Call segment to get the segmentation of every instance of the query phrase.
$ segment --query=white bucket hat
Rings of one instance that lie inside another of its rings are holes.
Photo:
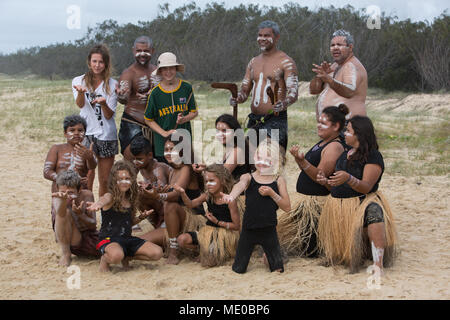
[[[162,67],[167,67],[176,66],[176,70],[179,72],[184,72],[185,68],[184,64],[179,64],[177,61],[176,55],[170,52],[166,52],[161,54],[158,58],[157,63],[157,69],[152,73],[154,74],[158,74],[159,69]]]

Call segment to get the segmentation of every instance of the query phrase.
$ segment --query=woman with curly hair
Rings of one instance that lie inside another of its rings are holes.
[[[100,263],[100,271],[109,271],[109,264],[117,264],[121,262],[124,267],[128,267],[128,260],[132,258],[143,260],[159,260],[162,256],[162,251],[161,247],[137,237],[132,237],[132,226],[147,218],[154,210],[143,211],[139,216],[136,215],[138,204],[138,187],[136,179],[137,175],[134,166],[130,163],[126,161],[118,161],[113,166],[110,173],[108,181],[108,192],[103,195],[96,203],[88,203],[88,211],[95,211],[101,210],[102,221],[97,248],[103,254]]]
[[[389,204],[383,195],[378,189],[384,169],[383,157],[379,151],[373,125],[370,119],[364,116],[355,116],[349,120],[345,133],[346,144],[352,148],[348,151],[344,151],[336,162],[335,172],[327,178],[319,173],[317,179],[322,185],[331,187],[331,195],[325,202],[319,222],[318,232],[320,246],[329,264],[342,264],[348,266],[352,272],[356,272],[366,259],[372,254],[373,264],[382,270],[383,266],[391,266],[396,252],[396,235],[394,219]]]

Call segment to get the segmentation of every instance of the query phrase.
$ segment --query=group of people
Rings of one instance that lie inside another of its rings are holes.
[[[72,254],[100,257],[100,271],[107,271],[112,264],[121,264],[126,268],[130,259],[159,260],[165,255],[169,264],[178,264],[183,254],[194,258],[206,267],[213,267],[234,259],[232,270],[238,273],[245,273],[256,245],[262,246],[264,261],[271,271],[284,272],[285,256],[324,257],[328,264],[345,264],[354,272],[370,257],[378,268],[391,265],[395,256],[396,240],[394,219],[388,203],[378,188],[384,169],[383,157],[379,151],[372,121],[366,116],[365,101],[367,86],[367,74],[363,66],[353,54],[353,39],[347,31],[339,30],[332,35],[330,50],[334,63],[323,62],[312,69],[317,75],[310,81],[310,93],[319,95],[317,106],[317,132],[320,139],[305,155],[297,144],[288,148],[288,123],[287,110],[298,98],[298,73],[294,60],[276,47],[281,33],[274,21],[264,21],[259,25],[257,40],[261,53],[249,62],[237,97],[230,97],[230,106],[242,105],[251,95],[251,112],[248,117],[247,129],[267,134],[265,139],[256,133],[257,141],[246,139],[243,145],[238,143],[236,133],[241,127],[237,119],[226,113],[216,119],[216,138],[224,146],[224,157],[220,163],[208,164],[196,161],[191,148],[179,150],[180,145],[193,142],[177,135],[181,129],[191,133],[191,122],[199,113],[191,84],[177,76],[186,69],[173,53],[165,52],[158,57],[156,65],[149,63],[155,50],[149,37],[141,36],[136,39],[132,49],[136,61],[120,75],[119,82],[111,78],[111,59],[106,45],[92,47],[87,59],[88,72],[73,79],[72,85],[75,102],[81,114],[67,116],[63,123],[65,143],[52,146],[44,163],[44,177],[52,182],[52,223],[56,238],[62,250],[60,265],[70,265]],[[300,169],[296,189],[300,196],[297,204],[291,205],[287,184],[282,172],[289,152]],[[132,227],[147,219],[153,226],[153,230],[136,237]],[[117,101],[125,105],[118,134],[115,122]],[[94,201],[93,185],[98,165],[98,200]],[[96,214],[101,210],[101,229],[96,230]],[[119,148],[124,160],[114,161]],[[144,181],[137,181],[139,172]]]

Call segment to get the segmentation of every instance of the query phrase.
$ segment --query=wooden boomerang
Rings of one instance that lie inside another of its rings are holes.
[[[266,92],[270,99],[273,106],[277,102],[278,88],[278,83],[276,83],[275,86],[275,93],[270,86],[268,88],[267,86]],[[278,116],[278,112],[274,112],[275,116]]]
[[[215,82],[210,84],[212,88],[221,89],[226,89],[230,91],[232,95],[232,97],[236,99],[237,97],[237,85],[233,83],[225,83]],[[238,106],[236,105],[234,106],[233,107],[233,116],[237,121]]]

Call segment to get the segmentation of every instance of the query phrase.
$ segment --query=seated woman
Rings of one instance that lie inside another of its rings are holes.
[[[172,264],[179,264],[178,253],[178,245],[177,238],[187,227],[190,231],[197,230],[207,221],[204,215],[204,208],[200,206],[192,209],[186,210],[178,192],[172,188],[168,188],[162,192],[156,188],[144,191],[151,193],[156,193],[159,200],[163,201],[164,223],[161,227],[141,236],[143,239],[165,246],[167,238],[169,242],[167,251],[168,255],[167,263]],[[164,145],[164,156],[166,161],[172,168],[169,177],[169,186],[177,185],[186,190],[186,193],[190,199],[194,199],[200,196],[201,192],[204,188],[202,173],[195,173],[191,165],[183,164],[180,153],[174,150],[175,146],[182,141],[176,142],[172,141],[172,134],[166,138]]]
[[[320,214],[327,195],[331,192],[328,189],[317,182],[317,175],[320,171],[326,176],[331,175],[334,171],[337,160],[344,150],[338,135],[345,125],[345,117],[349,111],[346,105],[342,104],[338,107],[334,106],[330,106],[324,109],[318,120],[317,129],[317,133],[321,140],[312,147],[305,155],[299,151],[299,146],[295,145],[290,148],[290,152],[294,157],[301,171],[297,181],[297,185],[296,189],[299,194],[299,200],[291,212],[284,212],[278,215],[278,232],[281,247],[285,250],[288,255],[313,257],[318,255],[317,236],[317,228]]]
[[[241,175],[251,172],[251,167],[249,163],[249,148],[247,140],[244,137],[243,130],[242,132],[241,141],[239,141],[239,132],[235,131],[242,128],[239,123],[232,115],[227,114],[223,114],[217,118],[215,124],[217,132],[216,137],[218,141],[222,143],[225,148],[225,152],[223,162],[224,166],[232,175],[235,181],[239,181]]]
[[[384,169],[383,157],[379,151],[373,125],[369,117],[355,116],[349,120],[345,133],[346,144],[353,148],[341,154],[336,164],[335,173],[328,178],[322,174],[318,173],[318,181],[322,184],[331,187],[331,195],[325,202],[319,222],[318,234],[320,247],[329,263],[334,264],[342,264],[349,267],[352,272],[357,272],[371,251],[374,265],[382,270],[383,266],[391,266],[396,253],[396,234],[393,214],[387,201],[378,188]]]

